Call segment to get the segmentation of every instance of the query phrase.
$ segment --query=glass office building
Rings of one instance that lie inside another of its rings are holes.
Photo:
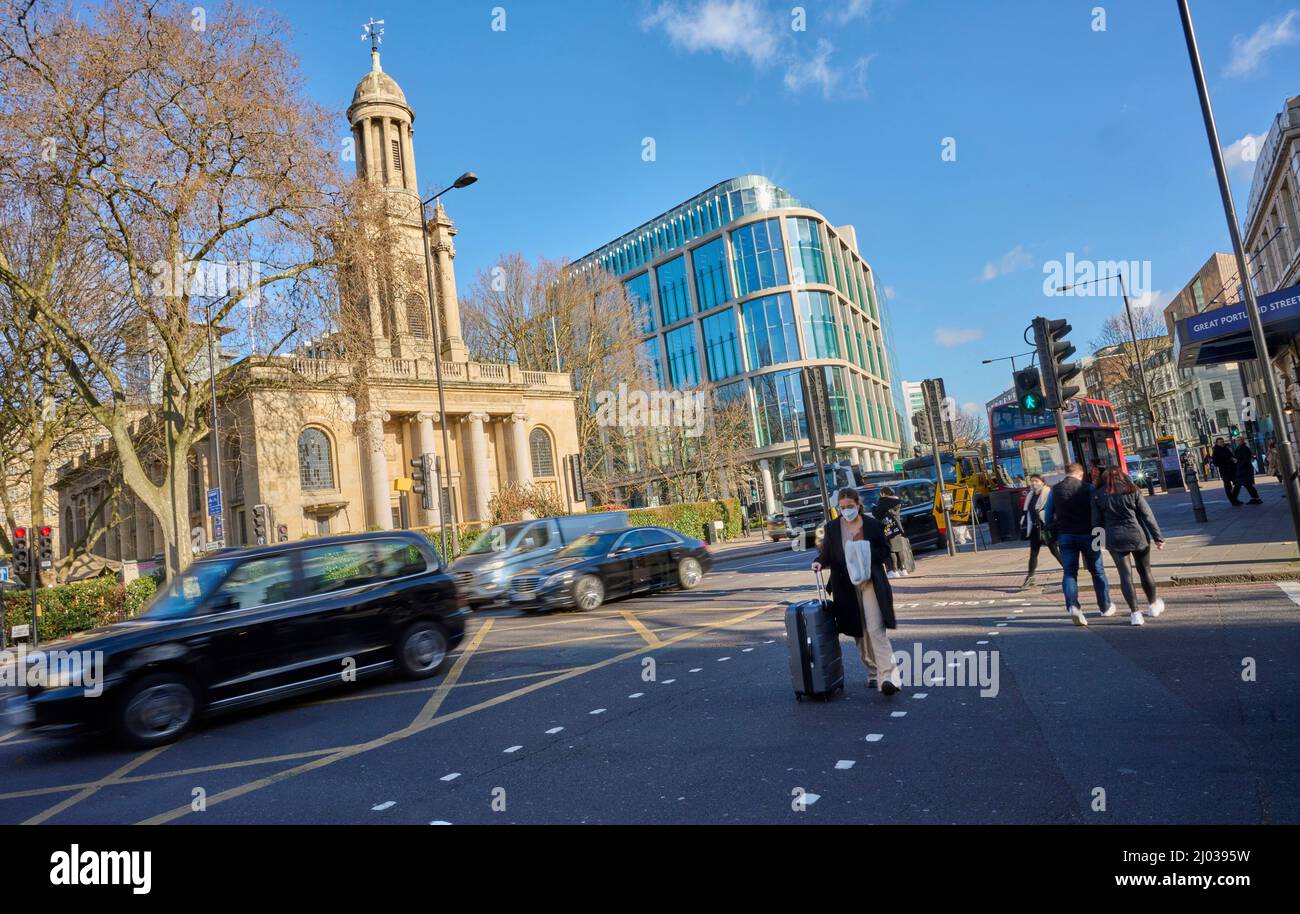
[[[833,459],[848,459],[868,470],[889,470],[900,456],[903,440],[901,391],[894,382],[892,339],[887,331],[882,285],[858,250],[853,227],[838,227],[763,176],[747,175],[720,183],[588,254],[572,266],[580,270],[601,269],[619,278],[636,308],[644,334],[643,354],[665,388],[687,389],[708,383],[720,397],[744,397],[753,418],[753,442],[743,458],[755,464],[756,493],[769,512],[777,509],[784,471],[808,460],[807,430],[797,368],[818,365],[826,375],[838,443]]]

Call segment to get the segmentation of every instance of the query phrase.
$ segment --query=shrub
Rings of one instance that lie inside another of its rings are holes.
[[[705,523],[721,519],[724,523],[724,536],[731,537],[740,536],[740,518],[741,506],[735,498],[718,501],[683,503],[651,508],[629,509],[629,522],[633,525],[650,525],[666,527],[692,537],[703,538]]]

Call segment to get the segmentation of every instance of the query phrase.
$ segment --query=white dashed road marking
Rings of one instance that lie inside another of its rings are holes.
[[[925,692],[918,692],[911,697],[914,699],[925,699],[929,694]]]
[[[665,685],[674,683],[677,680],[673,679],[666,679],[668,680],[664,680],[661,684]]]
[[[509,754],[514,753],[522,749],[524,747],[521,745],[515,745],[508,748],[503,751],[504,754]]]
[[[452,823],[442,820],[434,820],[429,823],[430,825],[441,826],[451,825]]]
[[[396,805],[395,802],[390,800],[376,805],[372,807],[372,811],[383,811]]]
[[[607,709],[603,708],[599,708],[593,710],[588,713],[591,715],[597,715],[605,712]]]
[[[868,742],[878,742],[882,740],[885,735],[877,733],[873,733],[868,735],[864,738]]]
[[[443,776],[440,780],[447,782],[451,781],[461,776],[460,772],[455,772],[447,775]]]
[[[633,693],[628,696],[629,699],[634,699],[638,698],[643,697],[644,693],[640,692],[636,692],[638,693]]]
[[[702,668],[693,668],[688,671],[691,673],[697,673],[702,671]]]
[[[904,711],[895,711],[891,712],[891,718],[901,718],[906,716],[908,712]]]
[[[560,726],[546,730],[547,735],[553,735],[558,733],[564,730],[564,727]]]
[[[839,760],[834,767],[838,770],[846,770],[852,768],[855,764],[855,760]]]

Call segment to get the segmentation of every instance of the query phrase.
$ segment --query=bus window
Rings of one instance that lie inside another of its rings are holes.
[[[1021,447],[1024,476],[1058,474],[1064,472],[1064,462],[1061,458],[1060,446],[1054,442],[1024,442]]]

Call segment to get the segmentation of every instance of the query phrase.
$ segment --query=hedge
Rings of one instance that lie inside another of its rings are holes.
[[[462,554],[490,527],[484,527],[466,524],[461,524],[455,532],[457,547],[455,551],[457,556]],[[411,529],[424,535],[434,547],[441,556],[441,535],[439,526],[412,527]]]
[[[696,538],[702,538],[704,525],[717,519],[724,521],[724,536],[728,538],[738,537],[741,533],[741,506],[738,499],[732,498],[719,501],[684,503],[651,508],[628,509],[629,521],[633,526],[650,525],[666,527]]]
[[[38,635],[42,643],[131,617],[138,613],[158,589],[158,578],[146,575],[124,586],[112,577],[99,577],[88,580],[41,588],[37,592],[38,616]],[[24,589],[5,592],[3,600],[6,631],[11,633],[13,625],[30,624],[30,593]]]

